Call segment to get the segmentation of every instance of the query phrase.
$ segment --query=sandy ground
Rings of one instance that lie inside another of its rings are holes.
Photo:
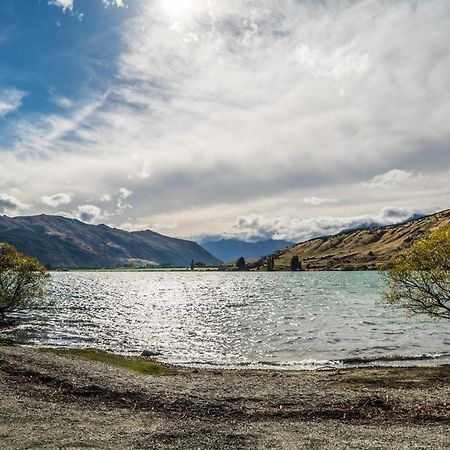
[[[381,369],[354,369],[325,372],[289,372],[180,369],[176,374],[158,377],[137,375],[98,363],[66,358],[34,349],[15,347],[0,347],[0,449],[326,449],[450,449],[450,368]]]

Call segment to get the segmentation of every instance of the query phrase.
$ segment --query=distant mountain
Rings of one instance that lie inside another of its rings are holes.
[[[170,265],[175,267],[180,266],[188,266],[192,260],[209,265],[220,265],[220,260],[213,256],[195,242],[167,237],[151,231],[128,232],[103,225],[91,225],[72,219],[47,215],[11,218],[6,216],[0,216],[0,242],[7,242],[12,244],[23,253],[37,258],[48,267],[65,269],[82,268],[101,268],[140,267]]]
[[[450,224],[450,209],[427,216],[423,216],[395,225],[366,228],[365,227],[354,230],[347,230],[332,236],[320,237],[295,245],[286,250],[274,253],[275,270],[289,270],[291,257],[295,255],[299,255],[303,268],[310,270],[369,270],[378,269],[395,256],[418,240],[424,238],[433,230]],[[259,262],[259,270],[264,270],[266,263],[264,259]]]
[[[256,242],[247,242],[236,239],[223,239],[216,241],[209,241],[201,242],[202,247],[216,257],[224,261],[236,260],[241,256],[247,259],[256,259],[270,254],[276,251],[287,247],[294,244],[291,242],[280,240],[272,240],[272,239]]]

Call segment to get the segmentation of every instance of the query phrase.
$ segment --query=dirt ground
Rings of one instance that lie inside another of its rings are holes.
[[[378,368],[315,372],[293,372],[178,369],[172,376],[141,376],[99,363],[67,358],[35,349],[5,346],[0,346],[0,449],[257,449],[450,449],[450,367],[430,368]]]

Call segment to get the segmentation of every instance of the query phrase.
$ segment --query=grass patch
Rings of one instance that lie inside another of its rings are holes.
[[[49,348],[41,350],[53,353],[64,357],[73,358],[79,358],[87,360],[101,362],[116,367],[143,375],[166,375],[174,372],[173,370],[161,364],[143,359],[139,358],[130,358],[96,349],[51,349]]]

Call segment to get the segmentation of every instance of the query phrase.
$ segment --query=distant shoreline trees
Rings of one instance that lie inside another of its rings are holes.
[[[245,261],[244,257],[239,257],[235,264],[237,269],[240,270],[241,270],[245,269],[246,265],[246,261]]]
[[[19,252],[14,246],[4,243],[0,243],[0,321],[5,321],[6,314],[19,310],[34,308],[43,305],[45,298],[45,285],[49,275],[47,269],[34,258],[26,256]]]
[[[290,262],[290,270],[293,271],[298,271],[302,269],[301,267],[301,263],[298,255],[293,255]]]
[[[272,255],[268,257],[267,256],[266,266],[266,270],[269,271],[274,271],[275,267],[275,260],[273,255]]]

